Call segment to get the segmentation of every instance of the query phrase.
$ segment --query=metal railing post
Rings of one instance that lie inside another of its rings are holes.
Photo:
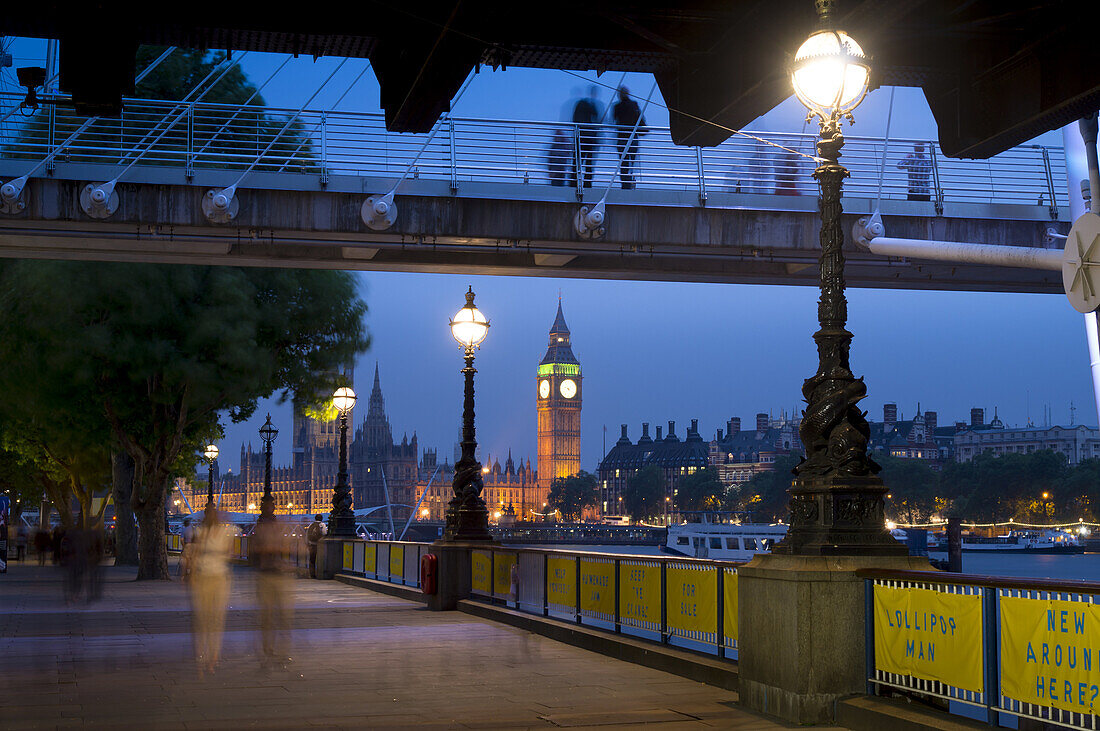
[[[620,586],[620,559],[614,559],[614,627],[616,633],[621,633],[620,596],[621,587]]]
[[[698,193],[700,205],[705,207],[707,199],[707,195],[703,155],[701,147],[695,147],[698,181]]]
[[[660,561],[660,577],[661,581],[660,596],[661,611],[660,618],[660,634],[662,644],[669,644],[670,635],[667,631],[667,574],[666,576],[667,561]]]
[[[579,557],[575,556],[576,587],[576,594],[575,599],[576,603],[575,612],[575,619],[576,623],[581,624],[581,598],[582,594],[581,585],[581,561]]]
[[[997,709],[1000,694],[999,681],[999,642],[997,634],[997,616],[998,612],[997,599],[997,589],[993,587],[982,587],[983,627],[983,638],[985,701],[988,724],[993,727],[998,727],[999,713]]]
[[[876,683],[871,679],[876,677],[875,672],[874,616],[874,580],[865,578],[865,667],[866,689],[867,695],[876,695]]]
[[[944,211],[944,193],[941,184],[940,176],[938,168],[938,157],[936,153],[936,146],[934,142],[930,142],[929,145],[935,194],[934,204],[937,215],[942,215]]]
[[[576,195],[578,200],[583,199],[582,160],[581,162],[580,127],[578,124],[573,124],[573,130],[574,150],[573,167],[575,182]]]
[[[54,153],[56,140],[56,105],[50,103],[48,117],[48,130],[47,151],[48,155]],[[46,170],[48,175],[53,173],[56,167],[55,158],[51,158],[46,165]]]
[[[542,594],[543,598],[542,604],[543,616],[549,616],[549,604],[548,600],[549,592],[549,583],[548,560],[547,555],[543,554],[542,559],[543,557],[543,590]]]
[[[187,143],[185,167],[185,176],[189,182],[194,178],[194,107],[189,107],[187,114]]]
[[[319,182],[322,187],[325,187],[329,181],[329,176],[327,166],[327,114],[322,111],[320,120],[321,132],[321,169],[319,178]]]
[[[717,574],[716,585],[717,589],[716,593],[717,607],[717,653],[719,658],[725,658],[724,593],[724,582],[725,568],[721,566],[716,567]]]
[[[1058,220],[1058,211],[1055,186],[1054,185],[1052,171],[1048,149],[1044,146],[1040,146],[1047,183],[1050,203],[1048,209],[1052,220]]]
[[[450,179],[451,177],[450,187],[452,194],[456,194],[458,190],[457,161],[456,156],[456,144],[455,127],[453,118],[448,118],[448,135],[450,150]]]

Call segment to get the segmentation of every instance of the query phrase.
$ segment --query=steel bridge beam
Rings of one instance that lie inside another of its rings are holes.
[[[382,233],[368,230],[358,215],[364,194],[379,182],[364,178],[333,179],[325,191],[294,190],[296,175],[275,175],[282,189],[241,189],[240,215],[231,224],[215,225],[204,219],[200,203],[207,186],[141,182],[118,184],[119,208],[108,220],[91,220],[80,207],[81,179],[32,179],[28,185],[28,208],[15,216],[0,217],[0,256],[7,257],[478,274],[770,284],[817,285],[818,219],[815,197],[715,194],[704,207],[661,194],[662,204],[639,202],[639,191],[613,191],[608,200],[606,235],[600,240],[579,240],[571,225],[577,206],[570,190],[527,186],[519,199],[512,186],[464,186],[463,196],[451,195],[445,181],[410,181],[409,194],[397,196],[401,214],[393,228]],[[1062,293],[1061,275],[1056,272],[891,259],[862,251],[849,242],[847,277],[851,287]],[[1046,205],[954,205],[946,216],[927,215],[928,204],[883,200],[882,213],[890,234],[900,237],[1040,246],[1051,223]],[[846,199],[846,232],[857,217],[870,212],[871,200]],[[514,198],[501,198],[500,188],[512,189]]]

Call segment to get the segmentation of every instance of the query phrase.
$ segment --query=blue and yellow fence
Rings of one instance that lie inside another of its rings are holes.
[[[873,694],[881,688],[894,688],[977,708],[991,725],[998,725],[1001,714],[1040,720],[1048,724],[1077,729],[1099,730],[1100,695],[1100,583],[1009,579],[941,573],[911,572],[868,570],[859,572],[866,582],[868,692]]]
[[[508,604],[519,610],[703,651],[724,657],[738,647],[737,616],[737,576],[735,564],[705,560],[579,552],[546,549],[486,548],[471,551],[471,595],[477,599]]]
[[[406,586],[419,588],[420,584],[419,570],[421,557],[430,552],[431,544],[425,543],[386,541],[370,541],[357,540],[342,542],[342,561],[339,573],[347,573]]]

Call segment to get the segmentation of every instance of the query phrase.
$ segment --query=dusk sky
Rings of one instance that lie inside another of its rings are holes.
[[[535,457],[535,369],[545,350],[560,290],[574,350],[583,367],[582,468],[593,471],[601,456],[604,425],[610,447],[625,422],[636,440],[643,420],[655,425],[674,420],[680,437],[693,417],[708,438],[733,415],[750,425],[756,412],[801,409],[800,384],[815,370],[816,288],[377,273],[358,274],[374,345],[357,363],[355,387],[365,408],[375,364],[379,365],[389,418],[397,441],[405,431],[450,459],[461,421],[461,353],[446,327],[470,284],[492,326],[477,360],[477,427],[482,456]],[[941,425],[968,418],[970,406],[985,406],[991,419],[995,406],[1006,424],[1043,423],[1044,406],[1050,404],[1054,423],[1069,424],[1074,403],[1076,423],[1096,424],[1083,322],[1063,296],[849,290],[853,370],[867,379],[869,397],[863,402],[872,419],[881,419],[883,402],[894,401],[906,419],[920,407],[938,411]],[[485,68],[455,107],[455,116],[507,119],[561,119],[584,81],[565,72],[518,69],[495,73]],[[338,61],[303,58],[290,64],[263,93],[269,105],[298,109]],[[277,465],[290,461],[290,407],[261,404],[254,419],[227,427],[221,467],[237,470],[240,443],[248,441],[259,447],[258,429],[269,407],[281,434],[274,447]],[[898,88],[890,127],[892,138],[935,138],[934,122],[919,89]],[[881,135],[885,131],[891,89],[874,90],[859,109],[852,135]],[[800,132],[804,130],[802,106],[790,99],[750,128]],[[339,108],[378,112],[378,85],[369,71]],[[310,107],[326,109],[367,63],[357,59],[350,61]],[[255,84],[262,83],[283,57],[251,53],[241,64]],[[15,45],[16,67],[41,61],[43,42],[22,40]],[[627,75],[626,84],[644,96],[652,84],[651,76]],[[651,126],[666,125],[668,113],[651,103],[646,115]],[[1062,136],[1054,131],[1035,141],[1060,146]],[[617,86],[622,74],[606,73],[600,82]],[[3,72],[8,91],[14,76],[9,68]]]

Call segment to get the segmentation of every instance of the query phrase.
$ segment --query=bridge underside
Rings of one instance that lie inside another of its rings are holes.
[[[206,172],[190,185],[138,182],[118,185],[119,209],[107,220],[90,219],[80,207],[80,192],[85,183],[77,179],[32,179],[27,188],[27,208],[18,215],[0,217],[0,256],[6,257],[474,274],[801,285],[818,284],[819,220],[816,198],[714,193],[702,207],[694,193],[631,191],[628,198],[613,190],[608,199],[606,234],[601,240],[581,240],[571,222],[580,205],[572,190],[533,186],[516,193],[517,186],[503,186],[463,184],[463,196],[452,195],[443,181],[409,181],[396,200],[400,215],[391,230],[374,233],[363,224],[359,212],[367,191],[382,189],[383,181],[353,177],[333,179],[325,191],[293,190],[297,176],[256,174],[255,188],[239,191],[240,213],[231,224],[212,224],[202,215],[201,198],[207,189],[226,185],[217,172]],[[1047,206],[954,204],[940,217],[927,202],[883,201],[881,208],[889,236],[1041,247],[1047,227],[1068,228],[1050,221]],[[857,249],[849,240],[847,278],[852,287],[1062,293],[1060,273],[891,259]],[[867,199],[846,199],[846,230],[874,204]]]

